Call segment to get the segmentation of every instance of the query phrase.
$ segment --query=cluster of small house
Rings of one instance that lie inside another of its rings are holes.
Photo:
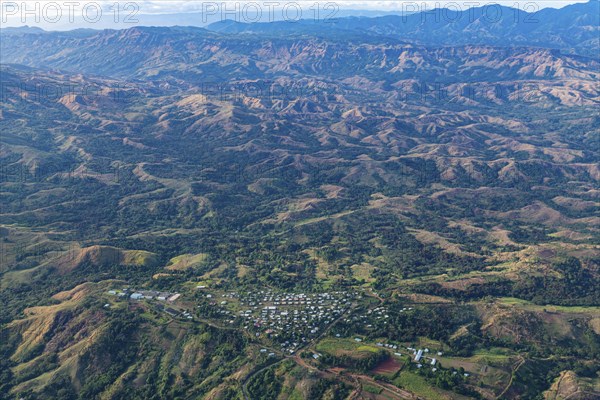
[[[240,322],[244,329],[253,331],[257,337],[263,335],[280,344],[282,350],[293,354],[302,344],[319,335],[331,323],[342,315],[350,306],[356,295],[341,291],[317,293],[285,293],[262,290],[243,294],[231,293],[223,294],[219,305],[223,307],[220,313],[231,319],[230,323]],[[237,315],[226,309],[233,298],[238,305]],[[207,294],[206,298],[213,299],[213,305],[218,305],[212,294]]]
[[[275,294],[271,292],[261,293],[262,297],[251,296],[243,299],[241,303],[251,307],[240,312],[240,317],[245,318],[245,329],[255,329],[258,335],[264,333],[280,344],[282,350],[293,353],[303,344],[322,333],[324,329],[336,319],[346,312],[355,296],[349,293],[337,291],[312,294],[297,293]]]
[[[274,357],[275,355],[275,353],[273,352],[268,352],[268,350],[263,348],[264,349],[260,349],[260,353],[267,354],[268,357]]]
[[[387,320],[386,322],[385,319],[389,318],[388,310],[385,306],[380,306],[373,309],[368,310],[365,314],[359,315],[355,315],[344,320],[347,323],[356,323],[358,322],[363,323],[366,328],[372,328],[374,322],[379,320],[383,320],[383,324],[387,324]]]
[[[350,294],[346,292],[339,291],[318,293],[285,293],[275,292],[268,290],[262,290],[239,295],[240,305],[247,305],[251,307],[268,306],[294,306],[317,305],[323,305],[331,303],[335,303],[341,300],[350,300],[355,298],[357,294]]]
[[[129,298],[133,300],[141,300],[146,299],[151,300],[155,299],[161,301],[173,302],[177,300],[181,295],[178,293],[162,292],[147,290],[143,290],[139,291],[128,288],[125,288],[121,290],[114,289],[107,292],[111,295],[115,295],[119,297]]]
[[[431,371],[436,373],[437,369],[437,359],[430,355],[430,351],[428,348],[422,349],[416,349],[411,347],[407,347],[407,351],[408,350],[413,352],[414,360],[417,364],[417,368],[423,368],[425,363],[431,366]],[[437,355],[438,357],[444,354],[438,350]],[[470,374],[464,373],[464,377],[469,377]],[[459,372],[453,370],[453,375],[455,375]]]
[[[396,350],[398,349],[398,345],[395,344],[385,343],[386,344],[379,342],[375,344],[379,347],[383,347],[387,348],[391,350]],[[396,355],[400,356],[401,355],[400,353],[396,353]]]
[[[411,347],[407,347],[407,350],[412,351],[414,357],[414,361],[417,362],[417,367],[422,369],[424,361],[428,361],[426,362],[433,367],[432,370],[434,372],[438,369],[435,366],[438,360],[434,357],[430,356],[430,351],[428,348],[422,349],[416,349]],[[437,352],[437,356],[441,356],[444,354],[441,352]]]

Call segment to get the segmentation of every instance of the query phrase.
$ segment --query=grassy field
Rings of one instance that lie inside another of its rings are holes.
[[[403,388],[429,400],[443,400],[447,398],[447,396],[443,395],[440,391],[432,387],[425,379],[420,376],[410,372],[405,371],[400,373],[400,374],[393,382],[397,387]]]
[[[423,337],[419,337],[418,342],[418,347],[421,348],[428,348],[431,352],[438,351],[442,351],[444,350],[444,346],[440,341],[427,338]]]
[[[463,368],[467,371],[478,374],[490,368],[497,369],[506,369],[510,370],[510,366],[516,358],[515,354],[506,349],[496,348],[487,350],[479,349],[472,357],[453,357],[441,356],[437,357],[438,361],[445,367]]]
[[[499,393],[508,384],[511,374],[511,367],[517,358],[515,354],[508,349],[500,348],[493,348],[484,350],[482,349],[476,351],[474,355],[470,357],[448,357],[444,356],[438,357],[439,364],[445,368],[462,368],[469,373],[483,385],[495,393]]]
[[[351,267],[352,273],[354,278],[360,281],[363,280],[367,283],[372,283],[375,279],[371,275],[374,269],[373,266],[366,263],[362,263],[360,264],[356,264]]]
[[[185,254],[172,258],[166,268],[167,270],[176,271],[183,271],[194,268],[202,264],[208,258],[208,254],[204,253],[197,254]]]
[[[348,355],[359,358],[362,355],[366,355],[371,353],[375,353],[379,350],[377,347],[359,342],[357,342],[352,339],[342,338],[344,339],[332,338],[326,338],[318,343],[316,347],[317,351],[330,354],[335,356]]]
[[[516,298],[508,297],[497,298],[497,302],[501,304],[508,305],[518,306],[526,310],[533,311],[537,311],[541,312],[545,310],[549,312],[579,313],[593,313],[597,314],[600,313],[600,307],[586,306],[568,306],[546,305],[537,305],[526,300]]]
[[[362,387],[364,391],[375,394],[380,394],[382,391],[382,389],[376,386],[368,384],[363,384],[363,387]]]

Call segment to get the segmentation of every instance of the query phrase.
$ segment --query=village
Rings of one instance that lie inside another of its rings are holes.
[[[315,293],[290,293],[274,292],[267,289],[253,292],[241,293],[232,292],[223,294],[217,299],[213,293],[204,294],[203,298],[209,301],[210,306],[218,308],[226,323],[238,326],[258,337],[263,338],[278,344],[282,351],[291,354],[316,337],[324,333],[327,328],[337,319],[341,318],[351,307],[354,302],[360,298],[360,294],[338,291]]]
[[[352,314],[349,309],[356,307],[364,297],[363,293],[340,291],[313,293],[276,292],[269,290],[260,290],[248,292],[226,292],[218,293],[207,290],[206,286],[198,285],[196,299],[199,304],[195,306],[196,310],[192,313],[189,299],[183,299],[181,293],[150,290],[140,290],[127,287],[109,290],[107,294],[129,301],[149,301],[170,316],[190,320],[194,319],[194,312],[199,319],[212,319],[234,328],[241,328],[259,338],[267,339],[280,344],[281,350],[293,354],[300,346],[321,335],[337,321],[362,324],[368,329],[381,320],[387,325],[388,310],[384,305]],[[377,343],[377,346],[396,350],[400,345]],[[411,348],[406,348],[414,353],[417,363],[424,353]],[[412,306],[401,310],[401,312],[412,310]],[[362,342],[361,338],[355,338],[356,342]],[[340,334],[336,332],[335,337],[340,338]]]
[[[336,324],[358,324],[368,331],[376,324],[388,324],[389,309],[382,305],[364,308],[358,306],[372,298],[363,292],[353,291],[329,291],[317,293],[298,293],[274,291],[268,289],[244,292],[211,290],[203,285],[197,285],[193,296],[184,296],[180,293],[151,290],[141,290],[128,288],[108,290],[108,294],[124,301],[135,302],[146,301],[153,305],[158,311],[166,313],[169,317],[190,321],[195,320],[207,322],[231,329],[242,329],[268,346],[259,350],[268,357],[275,357],[277,353],[290,356],[294,355],[303,348],[309,348],[324,337],[330,336],[338,340],[348,340],[361,344],[365,340],[363,336],[347,336],[338,332]],[[419,369],[428,367],[434,374],[438,368],[438,358],[444,354],[440,351],[432,351],[428,348],[418,348],[391,341],[380,341],[370,345],[387,351],[396,358],[409,360]],[[317,361],[322,354],[313,350],[309,355]],[[402,313],[413,311],[413,307],[405,307],[398,311]]]
[[[358,323],[363,324],[365,328],[372,328],[374,322],[383,322],[383,324],[388,324],[385,320],[389,318],[388,310],[385,306],[380,306],[375,308],[367,310],[366,312],[350,317],[344,319],[344,322],[349,323],[357,324]]]

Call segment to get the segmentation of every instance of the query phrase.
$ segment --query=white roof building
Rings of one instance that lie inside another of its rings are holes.
[[[421,349],[420,349],[417,352],[416,356],[415,354],[415,361],[417,362],[422,358],[423,354],[423,350]]]

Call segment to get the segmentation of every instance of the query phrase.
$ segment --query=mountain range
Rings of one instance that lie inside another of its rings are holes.
[[[259,399],[427,398],[436,399],[594,399],[600,391],[599,246],[600,61],[598,57],[598,0],[557,9],[543,9],[533,15],[505,7],[498,22],[489,23],[477,7],[472,22],[423,19],[423,15],[249,24],[225,21],[205,27],[135,27],[123,30],[44,31],[32,27],[0,30],[0,338],[0,399]],[[292,328],[292,322],[279,331],[265,316],[273,312],[311,329]],[[304,315],[305,298],[312,295],[330,299]],[[340,313],[312,322],[330,306]],[[289,307],[267,299],[290,296]],[[414,361],[419,348],[428,362]],[[129,298],[139,291],[148,299]]]
[[[399,40],[405,40],[424,45],[467,45],[480,44],[510,46],[519,46],[526,45],[562,49],[566,51],[598,58],[600,16],[600,2],[593,0],[586,3],[573,4],[560,9],[547,8],[537,9],[531,12],[494,4],[462,10],[447,8],[437,8],[405,15],[391,15],[372,18],[364,17],[337,18],[330,20],[305,20],[293,23],[282,21],[270,23],[246,23],[235,21],[221,21],[210,24],[207,29],[223,33],[255,33],[281,35],[286,34],[332,35],[339,32],[385,36]]]

